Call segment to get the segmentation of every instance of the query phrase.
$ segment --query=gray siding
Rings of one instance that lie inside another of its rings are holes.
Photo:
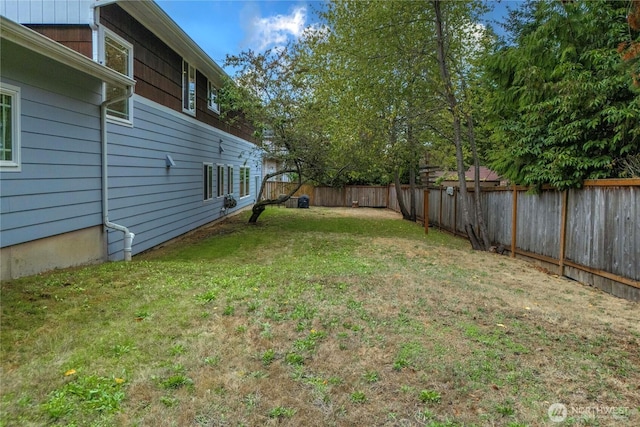
[[[3,40],[0,49],[2,68],[1,81],[21,88],[21,159],[22,167],[21,172],[0,172],[0,224],[1,228],[0,245],[5,247],[101,224],[100,141],[99,105],[101,84],[99,80],[81,73]]]
[[[110,220],[128,227],[136,235],[132,253],[136,254],[223,216],[223,198],[217,198],[203,202],[203,162],[234,166],[234,195],[239,204],[234,211],[252,204],[255,200],[256,189],[254,177],[261,174],[256,147],[252,144],[164,107],[136,96],[134,104],[134,128],[109,123],[109,214]],[[108,241],[109,258],[115,260],[123,257],[123,234],[119,232],[109,232]],[[241,165],[251,167],[250,196],[239,199],[239,174]],[[166,154],[171,155],[177,165],[169,169],[165,164]],[[220,154],[219,149],[221,138],[224,152]]]
[[[22,23],[39,24],[90,24],[92,17],[91,0],[0,0],[0,14],[16,22]]]

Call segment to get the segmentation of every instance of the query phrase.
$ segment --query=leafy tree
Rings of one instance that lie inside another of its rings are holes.
[[[268,50],[262,53],[246,51],[234,56],[227,56],[226,64],[236,67],[238,71],[233,81],[228,81],[224,88],[222,101],[226,111],[231,112],[226,118],[242,117],[248,120],[254,128],[264,156],[277,160],[282,167],[278,170],[264,176],[249,222],[254,224],[268,205],[282,203],[290,197],[307,181],[321,182],[331,176],[339,161],[316,118],[324,113],[313,98],[309,80],[301,64],[301,58],[304,54],[303,45]],[[293,187],[289,194],[273,199],[262,199],[263,191],[267,179],[284,174],[288,174],[296,177],[298,185]]]
[[[343,1],[332,1],[322,15],[327,29],[311,48],[314,53],[314,71],[318,76],[317,95],[337,119],[331,127],[331,137],[356,139],[364,149],[362,160],[385,165],[398,190],[403,176],[407,176],[413,191],[419,162],[428,150],[434,158],[456,166],[461,171],[465,222],[474,248],[488,247],[488,240],[485,236],[478,196],[475,222],[470,219],[471,208],[467,205],[464,156],[477,157],[471,105],[466,99],[464,81],[470,72],[469,53],[476,40],[468,34],[480,9],[480,2],[442,2],[444,3]],[[397,191],[399,207],[405,219],[416,220],[415,191],[407,203],[402,196],[402,191]],[[439,19],[440,34],[435,30]],[[448,75],[441,74],[443,65]]]
[[[579,186],[586,178],[605,178],[617,175],[617,163],[640,150],[640,100],[632,90],[630,74],[626,72],[618,52],[621,42],[629,41],[630,29],[626,21],[630,2],[600,0],[568,2],[542,0],[528,3],[511,16],[512,39],[510,45],[503,45],[486,61],[487,93],[485,100],[487,128],[491,133],[491,167],[514,183],[538,186],[549,183],[561,189]]]

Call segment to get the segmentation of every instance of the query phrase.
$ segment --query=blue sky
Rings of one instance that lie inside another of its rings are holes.
[[[156,0],[157,4],[216,62],[222,67],[227,54],[235,54],[248,49],[259,51],[275,46],[284,44],[288,40],[298,37],[304,28],[318,21],[315,12],[322,7],[324,2],[320,0],[260,0],[256,1],[244,0]],[[507,5],[516,3],[512,1],[493,2],[495,7],[493,17],[499,17],[505,13]],[[228,68],[226,72],[233,73]]]

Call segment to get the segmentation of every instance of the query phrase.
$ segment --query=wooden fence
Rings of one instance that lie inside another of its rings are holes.
[[[490,239],[495,246],[503,246],[508,254],[532,260],[553,272],[597,287],[616,296],[640,302],[640,179],[613,180],[586,180],[583,188],[564,191],[545,189],[539,194],[529,194],[527,187],[482,187],[481,192],[481,204]],[[415,188],[416,212],[419,221],[424,223],[424,212],[428,211],[429,225],[465,237],[460,206],[462,197],[456,188]],[[321,187],[308,187],[296,193],[309,195],[311,206],[351,207],[357,200],[360,207],[386,207],[399,212],[395,187],[350,186],[340,189]],[[404,186],[401,191],[408,209],[410,189]],[[467,196],[472,203],[473,191],[471,187]],[[472,216],[474,215],[474,204],[470,203]]]
[[[533,260],[555,273],[592,285],[617,296],[640,302],[640,179],[625,180],[602,180],[586,181],[583,188],[564,191],[545,189],[539,194],[529,194],[528,188],[518,187],[481,188],[481,203],[490,239],[495,246],[502,245],[512,257],[517,256]],[[432,188],[423,191],[423,196],[428,193],[427,206],[430,224],[458,235],[465,235],[460,206],[461,196],[455,188],[448,195],[446,189]],[[474,195],[472,190],[468,195],[470,202]],[[475,212],[471,203],[471,216]]]
[[[294,197],[298,197],[302,195],[307,195],[312,206],[338,207],[351,206],[356,202],[361,207],[373,207],[388,208],[389,198],[389,187],[385,186],[347,186],[342,188],[322,187],[316,187],[309,185],[303,185],[299,190],[295,192]],[[264,191],[263,198],[275,199],[282,194],[287,194],[298,184],[283,182],[272,182],[268,181]]]

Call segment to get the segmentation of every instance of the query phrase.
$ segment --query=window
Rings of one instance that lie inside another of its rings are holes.
[[[125,40],[109,30],[102,28],[102,61],[105,66],[129,77],[133,78],[133,46]],[[108,118],[131,123],[132,98],[128,97],[106,105]],[[104,99],[108,101],[123,97],[127,95],[127,89],[105,84],[104,87]]]
[[[233,166],[228,166],[227,169],[227,178],[228,176],[227,184],[228,184],[227,188],[227,192],[228,194],[232,194],[234,192],[233,187],[234,184],[233,179],[233,173],[234,169]]]
[[[203,190],[204,188],[203,197],[204,202],[213,198],[213,164],[207,163],[203,163]]]
[[[221,197],[225,195],[224,191],[225,189],[225,167],[222,165],[217,165],[217,175],[218,179],[217,186],[217,197]]]
[[[250,195],[250,167],[240,167],[240,198]]]
[[[211,81],[208,81],[208,85],[207,104],[209,109],[219,114],[220,112],[220,108],[218,98],[218,90]]]
[[[7,172],[17,172],[21,171],[20,154],[20,88],[2,83],[0,83],[0,171]]]
[[[183,79],[182,83],[183,87],[183,111],[191,114],[195,116],[196,110],[196,71],[194,67],[187,62],[183,60]]]

